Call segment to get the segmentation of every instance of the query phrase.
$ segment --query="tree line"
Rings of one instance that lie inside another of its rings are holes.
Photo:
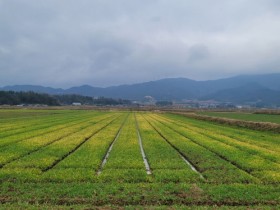
[[[41,93],[36,93],[31,91],[27,92],[2,91],[0,91],[0,105],[14,105],[29,104],[33,105],[36,104],[52,106],[69,105],[73,104],[74,103],[80,103],[84,105],[98,105],[102,106],[107,105],[130,105],[132,101],[121,99],[117,99],[101,97],[95,98],[91,97],[72,94],[68,95],[52,95]]]

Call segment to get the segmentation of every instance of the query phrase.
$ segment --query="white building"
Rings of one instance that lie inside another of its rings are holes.
[[[79,102],[73,102],[72,105],[75,106],[80,106],[83,105]]]

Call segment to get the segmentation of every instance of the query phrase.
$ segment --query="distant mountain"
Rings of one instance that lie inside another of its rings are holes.
[[[105,88],[102,93],[104,95],[108,97],[116,97],[130,99],[135,100],[142,99],[146,96],[151,96],[159,100],[180,100],[184,98],[195,98],[197,92],[193,91],[196,86],[196,81],[183,78],[177,78],[175,79],[165,79],[137,84],[131,85],[124,85]]]
[[[86,96],[90,96],[92,97],[97,96],[104,96],[101,94],[102,95],[98,94],[103,92],[102,91],[104,88],[93,87],[88,85],[82,85],[84,86],[74,87],[64,90],[64,92],[62,93],[67,94],[76,94]]]
[[[63,94],[65,90],[60,88],[56,89],[55,88],[39,86],[31,85],[15,85],[13,86],[7,86],[0,88],[0,90],[7,91],[13,91],[17,92],[22,91],[24,92],[31,91],[39,93],[46,93],[54,95],[55,94]]]
[[[280,74],[271,74],[269,75],[264,75],[240,76],[224,79],[204,81],[198,81],[192,80],[185,78],[173,78],[163,79],[155,81],[147,82],[137,84],[127,85],[114,86],[103,88],[94,87],[86,85],[78,87],[75,87],[65,90],[66,93],[72,93],[84,95],[89,96],[100,96],[117,98],[121,98],[133,100],[139,100],[148,95],[152,96],[158,100],[173,100],[192,99],[196,99],[207,95],[212,94],[218,91],[231,88],[236,88],[251,83],[257,83],[263,86],[273,90],[280,90]]]
[[[133,100],[140,100],[147,96],[151,96],[158,100],[172,100],[195,99],[214,99],[220,101],[229,101],[236,102],[247,101],[250,96],[252,95],[256,97],[249,100],[254,102],[262,93],[263,95],[260,100],[272,101],[274,100],[278,101],[280,88],[280,74],[266,74],[264,75],[247,75],[239,76],[223,79],[203,81],[197,81],[184,78],[171,78],[129,85],[112,86],[106,88],[94,87],[87,85],[65,89],[58,89],[47,87],[27,85],[7,86],[0,89],[4,90],[23,91],[32,91],[41,93],[56,94],[77,94],[86,96],[97,97],[104,96],[102,97],[119,98]],[[264,98],[266,94],[269,98]],[[275,98],[270,100],[271,97]]]
[[[262,86],[257,83],[250,83],[236,88],[234,88],[221,90],[207,96],[201,98],[201,100],[213,100],[223,102],[230,102],[236,104],[245,104],[266,105],[280,105],[280,91],[272,90]]]
[[[201,94],[200,96],[211,94],[224,89],[235,88],[247,85],[247,84],[251,84],[256,83],[264,87],[268,88],[272,90],[279,90],[280,92],[280,74],[266,74],[264,75],[243,75],[229,78],[223,79],[204,81],[198,81]]]

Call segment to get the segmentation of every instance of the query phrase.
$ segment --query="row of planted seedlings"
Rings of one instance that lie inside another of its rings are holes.
[[[203,175],[207,182],[214,183],[258,183],[259,180],[247,172],[248,171],[243,170],[234,164],[230,162],[221,156],[210,150],[196,140],[187,137],[175,131],[171,128],[165,124],[147,115],[145,117],[154,128],[159,133],[174,147],[185,156],[190,163]],[[175,125],[176,129],[180,129],[185,130],[185,128],[181,128]]]
[[[258,156],[268,160],[279,164],[280,162],[280,153],[272,150],[270,150],[258,145],[239,140],[238,138],[234,138],[226,135],[224,134],[217,133],[214,129],[205,128],[201,129],[201,128],[189,123],[188,122],[187,127],[187,128],[193,131],[206,136],[215,140],[219,141],[237,148],[255,156]],[[171,123],[174,123],[179,126],[184,127],[186,126],[186,124],[182,122],[165,118],[159,115],[155,116],[162,120],[166,120]],[[264,136],[267,133],[263,133]]]
[[[0,144],[0,148],[13,143],[29,138],[45,134],[50,132],[54,132],[56,129],[60,129],[64,127],[65,127],[66,124],[70,124],[79,123],[87,120],[91,118],[96,116],[103,115],[102,113],[95,113],[93,112],[92,114],[84,115],[65,116],[65,117],[52,120],[53,121],[47,121],[42,123],[38,122],[37,121],[34,125],[33,123],[26,122],[27,127],[20,131],[17,130],[9,132],[9,135],[3,136],[1,138]]]
[[[0,146],[0,150],[5,148],[7,146],[25,140],[36,137],[39,137],[46,134],[58,131],[65,128],[85,122],[89,120],[94,117],[102,116],[105,114],[103,113],[92,113],[94,114],[82,116],[84,115],[67,118],[59,120],[53,123],[50,123],[46,126],[34,129],[32,131],[28,130],[19,134],[16,134],[2,138],[1,137]]]
[[[41,172],[47,170],[57,162],[69,155],[77,147],[93,135],[121,114],[110,114],[108,115],[102,115],[91,119],[86,122],[75,125],[69,127],[40,137],[41,138],[35,137],[18,143],[5,148],[5,150],[0,152],[0,161],[2,168],[0,171],[0,177],[3,179],[10,178],[14,176],[18,178],[26,178],[20,175],[26,173],[32,175],[41,174]]]
[[[87,141],[87,142],[68,157],[61,161],[50,170],[49,170],[42,176],[44,180],[57,181],[61,182],[76,181],[113,182],[164,182],[185,182],[192,183],[201,180],[201,176],[191,169],[191,168],[183,159],[178,152],[169,145],[149,124],[141,115],[137,115],[135,120],[131,114],[126,121],[124,117],[118,119]],[[148,176],[145,170],[139,147],[140,147],[137,135],[137,121],[139,125],[141,138],[143,143],[143,147],[148,158],[148,162],[152,170],[152,174]],[[114,143],[105,165],[101,165],[112,143]]]
[[[42,110],[39,112],[36,110],[24,110],[26,109],[13,110],[7,109],[9,110],[0,110],[0,129],[3,125],[4,126],[13,122],[17,124],[18,122],[19,124],[21,123],[25,120],[39,119],[43,117],[46,117],[52,115],[57,115],[61,113],[66,113],[64,110],[64,112],[52,110]]]
[[[93,114],[85,116],[77,117],[79,116],[73,117],[71,117],[63,118],[54,122],[51,122],[47,124],[43,127],[35,128],[31,130],[26,129],[28,130],[26,132],[22,132],[18,134],[11,135],[6,137],[2,137],[0,143],[0,147],[1,149],[9,145],[38,136],[38,137],[49,133],[54,132],[63,128],[66,128],[73,125],[88,121],[89,120],[93,117],[95,117],[100,116],[104,114],[94,113]],[[31,127],[33,126],[31,125],[27,125]],[[28,124],[28,123],[29,122],[25,123]]]
[[[230,137],[224,135],[216,134],[215,130],[210,131],[207,129],[202,130],[195,127],[191,124],[187,124],[172,122],[163,119],[159,117],[157,119],[177,132],[210,150],[211,151],[235,165],[241,169],[260,179],[266,183],[278,183],[280,180],[280,173],[279,154],[272,151],[268,151],[260,147],[253,145],[249,146],[243,142],[240,142]]]
[[[32,117],[32,115],[29,117],[12,119],[8,118],[1,122],[0,126],[1,136],[5,134],[6,136],[5,132],[7,132],[7,134],[13,130],[18,133],[21,129],[22,130],[30,125],[38,125],[39,123],[43,124],[47,122],[51,122],[56,120],[62,118],[73,116],[73,114],[71,115],[70,113],[66,113],[64,114],[59,114],[43,115],[39,117]]]
[[[68,121],[70,121],[85,117],[89,117],[89,115],[96,115],[100,114],[96,112],[92,112],[92,114],[82,113],[77,113],[73,112],[72,114],[58,115],[43,117],[40,119],[37,118],[33,120],[33,119],[24,120],[22,126],[16,124],[10,125],[8,130],[4,131],[2,130],[0,134],[0,138],[2,139],[4,138],[8,138],[12,136],[18,136],[22,134],[26,134],[34,132],[32,131],[44,130],[54,125],[56,125],[62,123],[62,124]]]
[[[107,157],[106,164],[103,164],[100,170],[99,176],[101,180],[109,182],[109,181],[124,182],[131,182],[131,183],[148,181],[149,177],[146,172],[143,160],[140,149],[134,115],[131,113],[125,121],[123,125],[117,138],[112,146],[112,149]]]
[[[162,136],[160,136],[141,114],[137,114],[136,118],[139,125],[139,128],[144,150],[151,170],[151,176],[153,181],[158,182],[186,182],[191,183],[204,180],[201,176],[197,171],[192,169],[190,165],[186,161],[175,149],[170,146]]]
[[[9,123],[5,123],[4,125],[5,127],[0,128],[0,138],[3,138],[8,137],[14,135],[18,135],[22,133],[32,131],[41,127],[43,127],[43,128],[49,125],[50,124],[61,121],[67,119],[74,119],[73,116],[69,115],[62,116],[60,115],[53,115],[55,116],[50,116],[46,117],[44,116],[40,119],[37,118],[33,119],[34,118],[22,120],[20,124],[15,122],[12,121],[14,120],[10,120]]]
[[[239,141],[242,141],[253,145],[257,145],[272,151],[280,152],[280,149],[279,134],[274,133],[270,132],[259,131],[236,127],[224,125],[221,125],[213,122],[209,122],[201,120],[198,120],[186,117],[181,115],[169,114],[165,114],[166,118],[172,119],[176,121],[179,121],[193,125],[204,130],[215,130],[215,133],[228,136],[233,138]]]
[[[86,127],[98,122],[100,120],[109,117],[106,115],[98,115],[100,116],[91,117],[87,118],[82,121],[72,122],[66,123],[68,124],[60,125],[58,126],[59,130],[55,130],[55,132],[50,132],[44,135],[35,135],[34,137],[28,138],[23,138],[22,141],[19,141],[13,144],[3,147],[0,148],[0,166],[14,159],[15,158],[20,157],[25,154],[27,154],[31,151],[47,144],[54,141],[67,136],[68,135],[72,133],[80,130]],[[10,141],[14,141],[13,137]],[[20,135],[18,138],[21,139]],[[3,140],[2,138],[1,143]]]
[[[197,126],[198,127],[207,129],[216,129],[216,133],[224,134],[230,137],[252,144],[258,145],[269,150],[274,151],[280,152],[279,144],[280,145],[279,139],[279,135],[280,134],[267,131],[260,131],[243,128],[231,126],[216,124],[218,123],[212,122],[210,123],[202,120],[198,120],[178,115],[170,114],[165,115],[169,118],[170,118],[184,122],[189,122]]]
[[[46,171],[41,177],[41,179],[48,181],[66,182],[97,181],[102,180],[98,175],[98,171],[100,170],[101,164],[110,146],[115,139],[123,123],[127,116],[127,114],[124,114],[119,117],[112,119],[112,122],[94,135],[90,138],[80,147],[74,152],[70,155],[62,160],[57,164],[50,170]]]
[[[153,118],[160,119],[163,121],[172,123],[177,125],[181,127],[183,127],[187,126],[187,129],[191,130],[195,132],[206,136],[210,138],[221,142],[226,144],[237,148],[255,156],[258,156],[273,162],[276,163],[280,163],[280,153],[279,153],[275,151],[269,150],[258,145],[241,141],[239,139],[228,136],[227,135],[218,133],[213,129],[206,128],[202,129],[190,123],[186,124],[182,122],[165,118],[160,115],[157,115]]]

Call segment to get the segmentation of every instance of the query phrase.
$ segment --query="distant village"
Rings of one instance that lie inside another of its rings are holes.
[[[255,108],[256,106],[255,104],[237,105],[234,104],[229,102],[220,102],[213,100],[208,100],[204,101],[198,100],[189,100],[175,101],[177,100],[171,101],[158,101],[151,96],[145,96],[143,100],[139,101],[132,101],[132,104],[142,106],[156,106],[178,108],[178,109],[183,108],[190,108],[209,109],[213,109],[222,108],[220,109],[226,108],[245,109]],[[278,107],[273,107],[276,108]]]
[[[229,102],[221,102],[213,100],[158,100],[151,96],[146,96],[139,100],[133,100],[119,99],[100,97],[92,97],[77,95],[53,95],[43,94],[31,92],[15,92],[11,91],[7,92],[4,91],[0,92],[0,105],[24,107],[27,106],[35,107],[58,106],[74,106],[72,107],[87,106],[110,107],[112,106],[117,107],[127,107],[131,108],[138,107],[160,107],[176,109],[218,109],[240,109],[263,108],[268,108],[279,109],[280,107],[269,105],[271,106],[266,106],[261,103],[236,104]]]

